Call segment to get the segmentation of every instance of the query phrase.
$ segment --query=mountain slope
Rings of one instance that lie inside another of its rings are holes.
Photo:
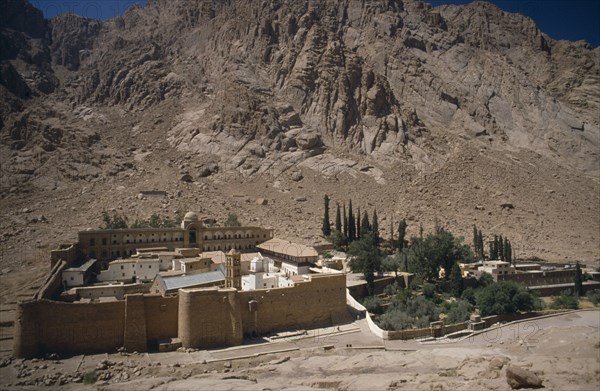
[[[388,221],[409,216],[413,233],[421,222],[429,228],[436,219],[467,236],[474,222],[488,232],[514,237],[522,254],[553,258],[598,258],[599,155],[600,137],[600,50],[582,42],[555,41],[541,32],[530,18],[505,12],[486,2],[436,7],[416,1],[252,1],[150,0],[145,7],[134,6],[122,16],[102,22],[65,14],[47,21],[24,0],[4,1],[0,14],[14,16],[0,20],[2,63],[1,93],[3,178],[0,182],[6,217],[3,227],[7,243],[29,234],[17,212],[27,204],[52,215],[47,232],[64,223],[67,209],[74,228],[98,225],[101,210],[112,208],[143,216],[162,208],[167,213],[194,208],[223,218],[229,209],[278,229],[281,235],[310,241],[316,237],[323,193],[328,192],[338,203],[351,196],[365,208],[375,207]],[[165,189],[171,195],[160,203],[135,198],[139,190]],[[255,196],[273,200],[268,209],[251,203]],[[188,172],[197,184],[181,183],[179,176]],[[76,201],[91,191],[95,194],[81,207]],[[63,201],[47,201],[47,190]],[[512,202],[514,209],[499,207]]]

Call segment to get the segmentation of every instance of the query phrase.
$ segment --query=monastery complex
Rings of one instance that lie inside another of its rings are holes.
[[[185,215],[180,228],[112,229],[79,231],[77,243],[65,244],[51,252],[51,271],[45,283],[32,300],[19,303],[15,325],[14,355],[18,357],[31,357],[50,352],[73,354],[93,352],[112,352],[120,348],[132,351],[170,350],[182,346],[186,348],[205,348],[240,344],[243,339],[285,330],[333,325],[351,321],[347,306],[346,274],[331,268],[317,268],[318,254],[314,248],[273,237],[273,229],[247,226],[225,227],[205,227],[195,213],[189,212]]]

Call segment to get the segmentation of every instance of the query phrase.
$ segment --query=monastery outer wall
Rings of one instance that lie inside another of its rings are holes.
[[[146,324],[146,335],[148,343],[148,348],[152,350],[158,349],[158,341],[163,339],[172,338],[176,338],[178,333],[179,298],[176,296],[163,297],[159,295],[146,295],[144,297]]]
[[[184,347],[207,348],[241,344],[243,339],[239,303],[236,289],[216,289],[183,289],[179,291],[179,309],[178,336]]]
[[[62,354],[70,354],[100,352],[113,352],[123,344],[124,315],[125,305],[124,301],[119,301],[100,303],[68,303],[45,300],[26,301],[18,304],[16,317],[13,352],[15,357],[33,357],[48,352],[54,352]]]
[[[346,306],[346,297],[345,274],[321,276],[313,275],[310,281],[296,283],[293,287],[251,291],[236,291],[228,289],[199,289],[181,290],[179,294],[179,312],[178,335],[184,347],[203,348],[241,344],[243,337],[305,327],[313,327],[350,321]]]
[[[266,290],[246,291],[238,292],[239,296],[244,335],[265,334],[275,331],[334,324],[343,322],[349,319],[346,307],[346,280],[344,274],[334,274],[332,275],[311,275],[311,281],[299,282],[295,283],[293,287]],[[251,304],[252,300],[257,302]]]

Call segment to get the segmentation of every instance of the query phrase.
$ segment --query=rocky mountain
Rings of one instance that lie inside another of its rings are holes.
[[[103,22],[66,14],[47,20],[25,0],[6,0],[0,4],[0,106],[3,220],[1,227],[5,245],[42,235],[41,245],[50,245],[79,228],[99,225],[101,210],[115,209],[136,215],[192,209],[223,218],[229,210],[239,211],[243,221],[274,226],[279,235],[306,241],[316,239],[324,192],[339,203],[351,196],[365,208],[375,208],[389,222],[406,216],[414,233],[422,222],[427,228],[437,220],[466,235],[474,222],[488,233],[507,234],[523,253],[552,259],[599,258],[600,51],[585,42],[556,41],[540,31],[531,18],[506,12],[486,2],[437,7],[415,0],[375,0],[265,1],[148,0],[146,7],[134,6],[123,15]],[[49,222],[42,228],[31,228],[25,208],[43,213]],[[163,189],[170,195],[159,201],[136,197],[144,189]],[[66,221],[73,227],[63,234],[55,233]],[[254,204],[256,196],[270,200],[267,206]]]

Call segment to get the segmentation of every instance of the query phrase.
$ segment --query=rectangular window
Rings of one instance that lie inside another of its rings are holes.
[[[106,245],[107,243],[107,239],[106,238],[102,238],[102,245]]]
[[[95,246],[95,240],[96,239],[92,238],[90,240],[90,246]]]
[[[124,268],[124,266],[122,264],[121,267],[122,271]]]

